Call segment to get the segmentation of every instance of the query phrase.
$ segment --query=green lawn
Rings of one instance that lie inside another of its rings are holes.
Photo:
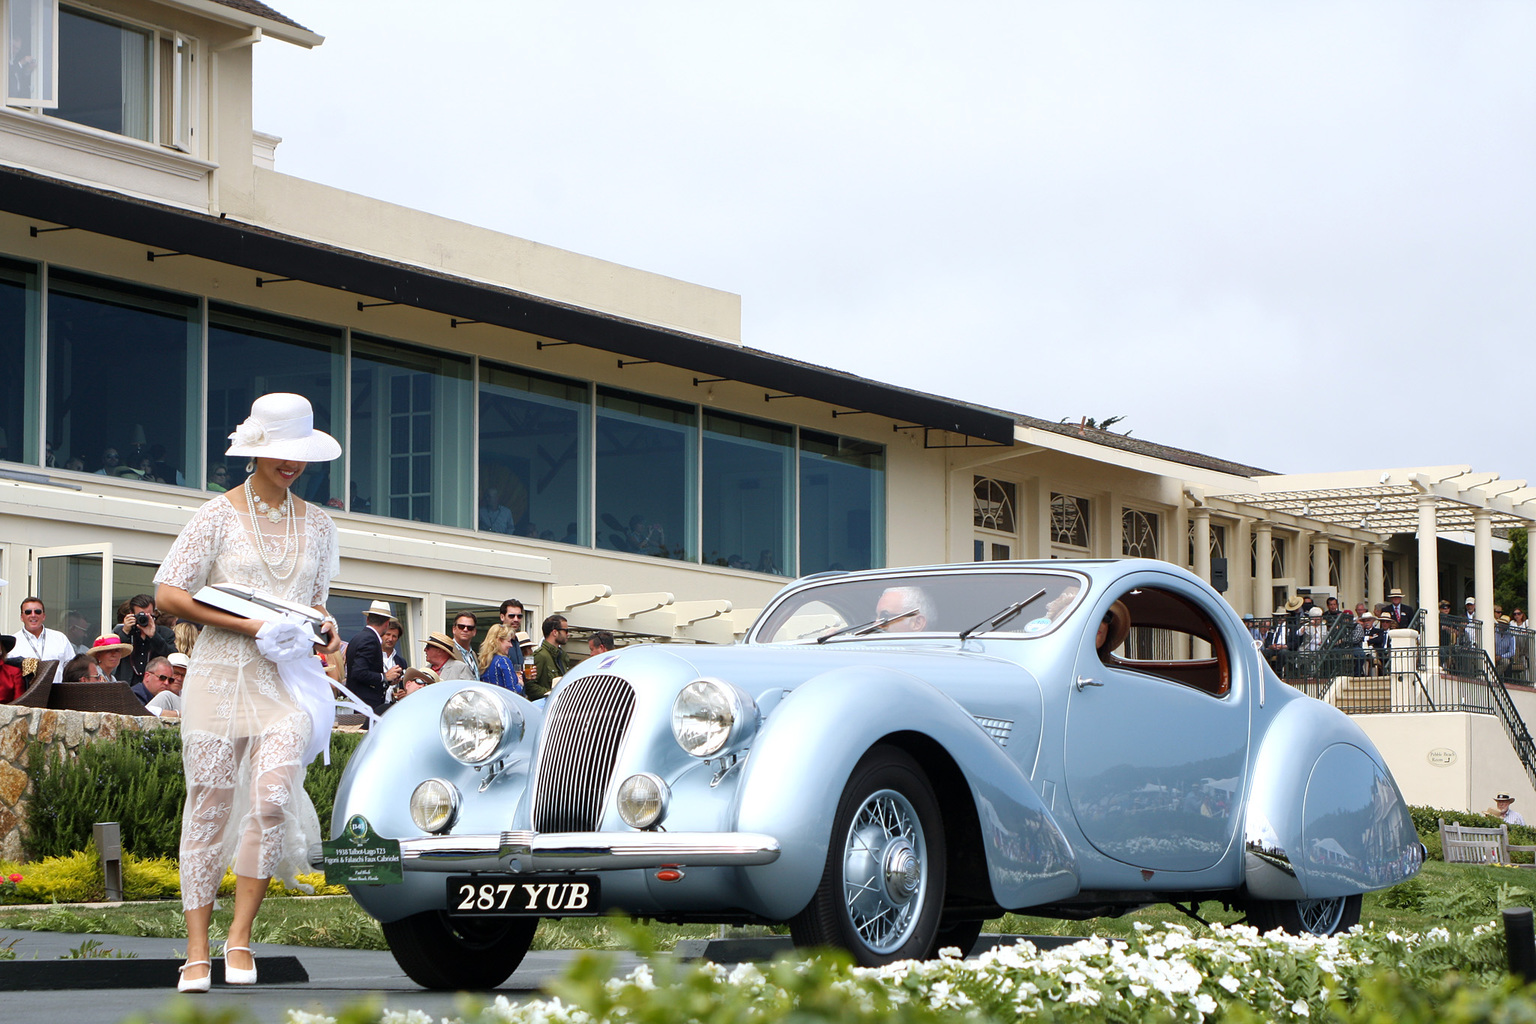
[[[1442,925],[1453,932],[1465,932],[1496,917],[1501,906],[1536,903],[1536,870],[1456,865],[1431,860],[1416,879],[1394,889],[1365,896],[1361,922],[1407,934]],[[254,934],[257,941],[281,944],[381,950],[386,948],[378,925],[348,897],[276,898],[264,903]],[[58,907],[44,910],[0,909],[0,928],[175,938],[185,935],[177,904],[140,904],[113,908],[89,909]],[[1136,920],[1150,923],[1190,921],[1171,906],[1160,905],[1118,918],[1071,921],[1012,915],[988,923],[986,931],[1046,935],[1126,935]],[[575,919],[542,922],[534,949],[623,948],[630,943],[608,919]],[[670,949],[679,938],[707,938],[717,934],[716,926],[651,924],[650,928],[658,948]],[[1210,901],[1199,909],[1204,920],[1235,923],[1242,917]],[[230,920],[228,910],[215,913],[214,932],[219,936]]]

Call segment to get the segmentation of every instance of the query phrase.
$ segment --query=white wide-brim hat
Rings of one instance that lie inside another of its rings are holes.
[[[339,458],[341,446],[331,435],[313,428],[313,411],[310,402],[302,396],[289,393],[273,393],[259,397],[253,403],[250,416],[229,435],[231,443],[225,455],[270,458],[306,462],[326,462]]]

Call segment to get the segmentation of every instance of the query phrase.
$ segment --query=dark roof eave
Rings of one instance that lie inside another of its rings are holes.
[[[899,421],[958,433],[996,444],[1012,444],[1015,424],[1011,416],[735,345],[650,325],[253,226],[9,168],[0,168],[0,210],[169,250],[376,299],[401,303],[459,318],[491,324],[558,341],[568,341],[638,359],[647,359],[837,406],[867,411]]]

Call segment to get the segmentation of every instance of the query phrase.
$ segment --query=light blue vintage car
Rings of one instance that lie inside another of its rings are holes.
[[[828,574],[798,580],[776,595],[738,647],[639,645],[582,662],[540,707],[487,684],[439,684],[418,692],[388,714],[352,757],[337,797],[334,834],[362,815],[379,835],[400,840],[404,883],[351,887],[409,976],[426,987],[494,987],[516,969],[540,919],[623,910],[643,918],[704,922],[787,922],[797,945],[838,945],[869,966],[972,943],[983,920],[1009,910],[1070,918],[1115,915],[1146,904],[1223,900],[1261,927],[1331,934],[1358,921],[1361,893],[1414,876],[1425,855],[1400,792],[1374,745],[1346,715],[1283,684],[1269,670],[1237,616],[1206,583],[1167,562],[1126,560],[1009,562]]]

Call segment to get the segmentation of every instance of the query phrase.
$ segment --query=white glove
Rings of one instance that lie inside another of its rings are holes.
[[[263,656],[274,663],[296,660],[313,654],[313,640],[309,634],[294,623],[268,621],[263,625],[256,635],[257,649]]]

